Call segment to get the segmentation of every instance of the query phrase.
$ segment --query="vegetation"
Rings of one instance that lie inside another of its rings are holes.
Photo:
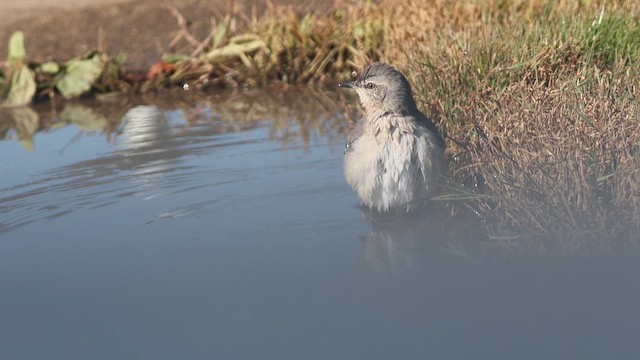
[[[452,179],[450,193],[440,199],[465,203],[486,221],[495,239],[554,238],[571,245],[587,239],[605,243],[614,239],[637,241],[640,228],[640,122],[637,100],[640,95],[640,9],[634,1],[612,1],[490,0],[484,1],[402,0],[398,1],[339,2],[328,14],[298,14],[292,9],[272,6],[261,16],[232,13],[213,22],[210,37],[192,42],[191,53],[169,55],[144,72],[124,72],[121,59],[97,52],[63,63],[29,64],[18,32],[12,41],[11,52],[1,74],[3,105],[15,105],[57,93],[69,98],[91,92],[135,92],[171,86],[204,87],[214,85],[250,88],[269,84],[332,83],[372,61],[383,60],[395,64],[409,76],[420,105],[435,120],[447,140]],[[182,37],[193,39],[186,28],[181,30]]]
[[[154,64],[146,71],[124,71],[122,55],[114,57],[95,51],[64,63],[30,63],[25,53],[22,32],[16,32],[10,41],[8,61],[4,64],[4,78],[0,72],[3,104],[9,106],[25,104],[35,99],[59,93],[67,99],[89,93],[119,92],[140,92],[173,86],[201,87],[214,85],[253,88],[277,82],[282,84],[323,83],[363,66],[371,59],[379,59],[382,55],[384,35],[382,7],[371,3],[364,3],[360,5],[338,6],[328,14],[298,14],[292,8],[271,6],[260,17],[237,13],[229,14],[220,19],[213,19],[211,34],[201,41],[196,40],[183,24],[175,41],[187,41],[193,49],[187,54],[170,54]],[[177,11],[172,9],[180,25],[186,22]]]
[[[340,137],[357,113],[351,109],[341,114],[335,113],[346,100],[343,93],[320,91],[311,87],[300,86],[291,91],[275,95],[271,92],[261,91],[240,92],[230,91],[212,93],[206,92],[186,92],[179,89],[169,89],[158,92],[150,92],[137,96],[110,96],[88,103],[78,100],[31,106],[20,106],[0,108],[0,139],[17,140],[26,151],[33,151],[36,146],[34,138],[37,133],[50,132],[66,126],[73,126],[80,131],[78,135],[89,134],[104,134],[110,142],[114,136],[122,135],[128,111],[140,105],[152,106],[167,112],[179,110],[184,121],[180,133],[188,128],[205,125],[215,127],[217,132],[237,131],[255,127],[264,123],[264,119],[269,119],[270,137],[283,142],[302,139],[304,145],[308,145],[314,136],[322,136],[330,139]]]
[[[394,55],[411,76],[422,105],[434,118],[447,138],[452,162],[450,167],[453,177],[461,184],[450,197],[472,199],[479,214],[489,220],[490,231],[496,239],[553,238],[571,246],[586,242],[605,243],[614,239],[638,240],[640,227],[640,122],[637,100],[640,95],[640,35],[640,23],[637,5],[631,2],[558,2],[541,1],[491,1],[453,6],[421,7],[406,19],[401,18],[407,9],[397,8],[398,24],[413,24],[390,31],[399,39],[411,36],[419,39]]]

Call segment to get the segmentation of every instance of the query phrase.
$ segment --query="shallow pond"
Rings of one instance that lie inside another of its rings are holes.
[[[285,96],[268,97],[265,93],[221,96],[160,95],[142,98],[7,110],[0,112],[2,167],[0,192],[0,348],[6,359],[601,359],[628,359],[640,357],[640,276],[640,253],[609,248],[576,252],[566,249],[512,248],[486,238],[478,221],[437,211],[419,218],[372,221],[359,210],[357,197],[343,180],[341,157],[348,114],[337,94],[301,91]]]

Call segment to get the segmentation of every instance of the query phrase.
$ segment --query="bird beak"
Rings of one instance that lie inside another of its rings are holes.
[[[346,83],[339,83],[338,85],[339,87],[348,88],[355,88],[355,82],[348,82]]]

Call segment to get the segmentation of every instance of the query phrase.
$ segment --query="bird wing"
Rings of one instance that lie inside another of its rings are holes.
[[[351,151],[352,151],[352,146],[355,141],[357,141],[357,139],[361,137],[364,132],[364,127],[365,127],[364,123],[366,122],[366,118],[362,118],[357,121],[355,126],[351,133],[349,135],[346,142],[344,150],[345,154]]]

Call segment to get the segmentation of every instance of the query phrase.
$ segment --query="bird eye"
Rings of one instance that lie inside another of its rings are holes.
[[[373,83],[367,83],[366,86],[367,89],[374,89],[376,85]]]

